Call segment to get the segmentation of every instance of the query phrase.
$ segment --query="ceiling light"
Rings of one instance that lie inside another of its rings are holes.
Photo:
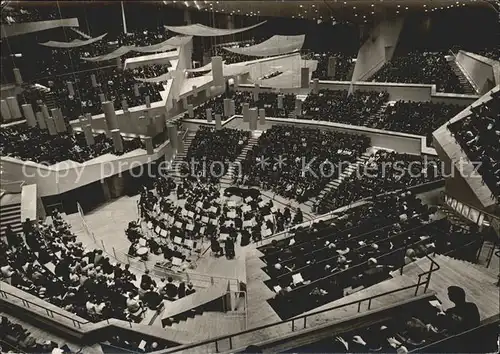
[[[396,11],[397,14],[399,14],[399,11]]]
[[[376,5],[372,4],[371,3],[371,7],[374,7]]]

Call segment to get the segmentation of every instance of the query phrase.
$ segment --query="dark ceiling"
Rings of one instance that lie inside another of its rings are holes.
[[[222,1],[180,1],[162,1],[165,5],[197,11],[210,11],[229,14],[264,17],[270,16],[277,17],[299,18],[320,21],[336,21],[371,22],[376,19],[403,15],[408,12],[427,12],[444,11],[449,9],[464,8],[472,6],[490,6],[487,1],[479,0],[347,0],[343,1],[339,0],[311,1],[287,0],[234,1],[230,0]]]

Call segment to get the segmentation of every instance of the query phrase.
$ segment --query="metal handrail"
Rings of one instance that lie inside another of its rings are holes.
[[[401,288],[388,291],[387,292],[352,301],[348,303],[331,307],[325,309],[312,312],[308,314],[295,317],[290,319],[269,324],[257,327],[244,331],[214,338],[176,348],[163,352],[164,353],[173,353],[190,349],[212,343],[215,343],[215,352],[219,353],[219,341],[227,339],[229,340],[229,349],[233,349],[233,342],[232,340],[234,337],[258,331],[268,328],[279,326],[284,324],[291,323],[293,333],[295,330],[295,322],[302,320],[303,322],[303,329],[307,327],[307,318],[316,315],[339,309],[345,307],[353,305],[358,305],[358,313],[361,312],[361,304],[366,301],[368,301],[368,310],[371,309],[372,300],[388,295],[415,288],[415,292],[414,296],[417,296],[420,286],[424,285],[424,294],[428,290],[432,274],[434,272],[441,268],[437,262],[427,255],[426,256],[431,262],[431,266],[429,270],[418,275],[418,280],[416,284],[411,285]],[[423,282],[422,278],[426,276],[428,277]]]
[[[478,330],[482,328],[493,324],[498,321],[498,316],[493,316],[496,317],[496,320],[491,322],[490,323],[489,319],[486,320],[478,326],[462,332],[449,336],[446,337],[434,342],[424,344],[424,345],[413,349],[408,352],[410,353],[421,353],[426,351],[425,349],[431,348],[432,347],[443,343],[463,336]]]
[[[500,222],[500,217],[497,216],[493,214],[488,213],[488,212],[478,208],[466,202],[459,200],[456,198],[443,191],[440,192],[442,199],[442,200],[445,204],[446,205],[450,205],[446,203],[446,198],[449,198],[455,200],[463,205],[468,207],[477,211],[481,214],[485,215],[491,218]]]
[[[56,314],[71,321],[75,327],[81,329],[83,325],[90,323],[89,321],[82,321],[78,320],[60,312],[52,310],[39,304],[23,298],[17,295],[8,292],[4,290],[0,289],[0,297],[6,298],[11,297],[21,300],[23,304],[26,308],[30,308],[32,306],[40,308],[45,310],[45,311],[49,317],[54,318],[54,314]]]
[[[418,275],[418,280],[416,284],[393,290],[383,293],[360,299],[344,304],[317,311],[304,315],[266,325],[261,326],[229,335],[222,336],[199,342],[178,348],[174,348],[162,353],[170,353],[193,348],[215,342],[216,352],[219,352],[218,342],[222,340],[229,339],[230,349],[234,349],[232,339],[237,336],[254,332],[264,329],[277,326],[284,324],[291,323],[293,333],[295,330],[295,325],[296,321],[303,320],[303,329],[307,328],[307,318],[315,315],[324,313],[352,305],[358,305],[358,313],[361,312],[361,304],[368,300],[368,305],[367,310],[371,309],[372,300],[388,295],[415,288],[414,296],[417,296],[420,286],[424,285],[424,293],[427,292],[431,279],[432,273],[440,269],[440,265],[427,255],[426,256],[431,262],[431,266],[429,270]],[[10,296],[20,299],[25,307],[30,308],[31,305],[44,309],[50,317],[54,318],[54,313],[72,321],[74,326],[79,328],[83,325],[89,323],[88,320],[84,322],[70,317],[66,315],[20,297],[0,289],[0,296],[6,298]],[[422,278],[426,276],[428,277],[422,283]]]
[[[339,309],[345,307],[353,305],[358,305],[358,313],[361,312],[361,304],[366,301],[368,301],[368,310],[371,309],[372,300],[388,295],[415,288],[414,296],[417,296],[420,286],[424,285],[424,294],[428,289],[432,273],[440,269],[440,266],[428,256],[426,257],[431,260],[431,267],[429,271],[419,274],[417,284],[412,285],[368,297],[325,309],[316,311],[286,320],[253,328],[248,330],[228,335],[218,337],[179,347],[174,348],[161,353],[172,353],[186,350],[213,343],[215,344],[215,352],[219,353],[219,341],[228,339],[231,351],[233,348],[233,343],[232,339],[236,336],[238,336],[285,324],[291,323],[293,333],[295,330],[295,325],[296,321],[303,321],[303,329],[307,328],[307,318],[316,315]],[[427,276],[426,280],[422,283],[422,277]]]

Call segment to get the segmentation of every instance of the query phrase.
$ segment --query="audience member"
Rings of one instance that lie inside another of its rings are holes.
[[[383,82],[413,83],[418,84],[436,84],[438,92],[442,92],[465,93],[464,88],[445,57],[445,53],[421,52],[412,52],[402,56],[395,56],[378,71],[373,77],[373,81]]]

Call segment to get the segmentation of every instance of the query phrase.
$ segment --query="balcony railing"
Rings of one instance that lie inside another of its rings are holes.
[[[320,315],[334,311],[343,308],[351,306],[357,306],[357,313],[361,312],[362,304],[367,303],[366,309],[370,311],[373,300],[385,297],[392,294],[415,289],[413,296],[417,297],[419,289],[423,286],[423,293],[427,292],[431,279],[432,273],[440,269],[440,266],[429,256],[425,256],[432,262],[429,270],[418,275],[416,284],[396,289],[383,293],[360,299],[344,304],[317,311],[304,315],[292,318],[287,320],[253,328],[242,332],[214,338],[196,343],[177,347],[161,352],[161,354],[170,353],[195,351],[192,349],[207,346],[206,351],[218,353],[222,351],[238,349],[235,346],[236,337],[247,336],[254,333],[254,338],[257,337],[259,332],[270,328],[285,327],[287,332],[291,333],[308,328],[308,323],[314,323],[314,318]],[[228,343],[228,348],[221,349],[222,343]],[[281,337],[286,334],[280,334]]]

